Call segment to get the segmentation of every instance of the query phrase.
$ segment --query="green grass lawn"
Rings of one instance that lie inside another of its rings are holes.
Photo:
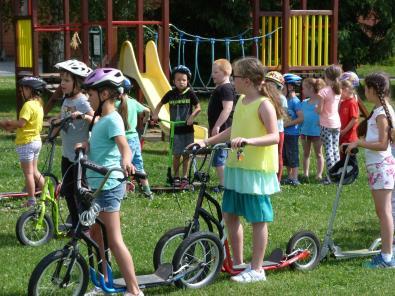
[[[173,286],[146,290],[145,295],[317,295],[391,295],[393,290],[393,280],[395,272],[391,270],[367,270],[361,267],[363,259],[336,261],[332,258],[321,263],[315,270],[308,272],[300,272],[289,269],[267,272],[267,282],[245,285],[230,283],[228,274],[221,274],[215,282],[206,288],[198,290],[180,290]],[[122,203],[122,227],[125,241],[132,253],[138,275],[153,272],[152,255],[156,242],[164,232],[174,227],[183,226],[192,215],[197,195],[197,191],[185,193],[156,195],[151,202],[139,195],[129,194],[127,199]],[[293,233],[303,229],[313,231],[322,240],[324,236],[336,191],[336,187],[310,183],[295,187],[284,186],[279,194],[274,195],[272,199],[275,215],[275,221],[269,225],[269,241],[267,253],[278,247],[285,249],[287,243]],[[63,239],[54,240],[39,248],[20,246],[15,236],[15,226],[17,218],[26,210],[20,207],[21,201],[0,203],[0,256],[1,273],[3,281],[0,295],[26,295],[27,285],[31,272],[39,261],[47,254],[62,247],[68,240]],[[335,226],[334,239],[344,249],[359,249],[367,247],[379,234],[379,226],[368,187],[362,159],[363,153],[359,153],[360,175],[355,183],[344,188]],[[0,176],[0,191],[11,191],[20,190],[23,186],[23,178],[14,148],[13,137],[0,131],[0,161],[2,170]],[[167,144],[160,142],[146,142],[144,148],[145,167],[150,176],[150,184],[164,184],[166,176],[166,156]],[[13,95],[12,91],[6,92],[1,84],[0,89],[0,103],[10,108],[0,112],[1,117],[15,117],[14,110],[9,102]],[[245,224],[245,251],[246,261],[251,259],[251,228]],[[56,173],[60,176],[60,148],[56,154]],[[44,148],[41,157],[41,166],[46,156]],[[203,115],[197,120],[202,123],[206,120]],[[311,175],[314,176],[315,166],[313,165]],[[216,186],[215,178],[210,182]],[[204,102],[202,109],[208,108]],[[316,161],[313,156],[312,165]]]

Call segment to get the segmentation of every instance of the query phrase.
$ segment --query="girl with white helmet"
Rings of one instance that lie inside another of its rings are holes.
[[[74,147],[76,143],[82,142],[87,140],[89,136],[89,125],[92,119],[94,113],[90,105],[86,96],[80,91],[84,80],[92,71],[86,64],[77,60],[68,60],[57,64],[54,67],[60,71],[61,82],[60,86],[63,94],[63,102],[61,108],[61,112],[59,116],[62,119],[70,116],[74,118],[65,131],[61,130],[62,146],[62,157],[61,168],[63,180],[62,193],[65,197],[70,214],[73,230],[78,222],[78,205],[75,196],[75,187],[73,183],[75,179],[74,161],[75,157]],[[83,119],[75,119],[82,114]]]
[[[95,112],[95,116],[101,116],[98,120],[93,122],[89,144],[88,159],[102,166],[109,167],[120,167],[126,172],[130,173],[134,171],[131,158],[131,152],[125,134],[125,130],[129,130],[127,104],[123,92],[124,77],[120,70],[110,68],[95,69],[86,79],[84,83],[89,95],[89,100]],[[144,295],[139,289],[131,255],[124,242],[122,236],[120,222],[120,206],[126,189],[125,182],[120,183],[116,178],[123,178],[123,174],[119,172],[114,172],[111,179],[108,179],[99,196],[95,199],[95,203],[99,205],[101,209],[99,217],[110,231],[107,234],[110,249],[116,260],[127,286],[127,292],[123,295]],[[88,169],[86,175],[91,188],[97,189],[102,182],[103,176]],[[96,224],[91,227],[91,237],[103,248],[101,229]],[[87,295],[99,295],[100,289],[96,289]],[[118,99],[120,102],[117,113],[116,105]],[[107,276],[104,269],[105,278]]]

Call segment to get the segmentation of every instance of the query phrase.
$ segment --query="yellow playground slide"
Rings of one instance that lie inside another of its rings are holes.
[[[162,98],[171,88],[169,82],[164,74],[160,63],[156,46],[152,40],[148,42],[145,49],[145,59],[146,71],[145,73],[141,73],[138,67],[133,48],[131,42],[125,41],[121,47],[119,63],[119,69],[127,76],[133,79],[135,79],[141,89],[148,104],[153,111]],[[206,139],[208,135],[208,131],[205,127],[194,125],[195,135],[195,140]],[[162,108],[158,117],[170,121],[169,108],[167,104],[166,108]],[[165,122],[161,122],[160,125],[165,134],[169,134],[169,124]]]

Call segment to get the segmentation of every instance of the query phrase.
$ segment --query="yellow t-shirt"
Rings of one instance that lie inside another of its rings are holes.
[[[226,166],[234,168],[240,168],[248,170],[252,170],[268,172],[278,172],[278,144],[274,145],[266,146],[258,146],[246,145],[243,149],[244,154],[243,159],[239,161],[237,158],[237,150],[232,150],[229,154]],[[258,110],[261,103],[269,98],[265,97],[262,97],[246,105],[243,103],[244,99],[243,95],[238,101],[235,108],[231,130],[231,139],[238,137],[251,138],[263,136],[267,134],[266,128],[260,118]]]
[[[23,145],[37,140],[41,140],[40,133],[42,129],[44,113],[42,103],[38,100],[30,100],[25,102],[19,114],[19,119],[27,120],[25,126],[21,128],[17,128],[16,133],[15,145]]]

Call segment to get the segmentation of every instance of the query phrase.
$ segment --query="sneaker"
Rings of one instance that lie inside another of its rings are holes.
[[[219,184],[219,185],[213,188],[212,191],[215,193],[220,193],[224,191],[224,186]]]
[[[239,274],[235,276],[232,276],[231,279],[232,281],[240,283],[251,283],[261,281],[266,281],[266,278],[265,273],[263,269],[259,272],[258,272],[254,270],[249,267]]]
[[[326,177],[321,180],[321,184],[326,185],[330,185],[331,183],[331,182],[328,177]]]
[[[178,177],[174,177],[173,180],[173,186],[175,187],[179,187],[181,184],[180,178]]]
[[[183,189],[188,189],[189,187],[189,182],[187,178],[183,178],[181,179],[180,188]]]
[[[151,191],[143,191],[143,195],[149,200],[153,200],[154,196],[153,192]]]
[[[384,268],[395,268],[395,261],[393,257],[391,260],[392,261],[386,262],[384,261],[380,253],[379,255],[373,256],[371,260],[363,263],[363,267],[371,269]]]
[[[36,204],[36,199],[34,198],[29,198],[25,204],[25,207],[34,207]]]
[[[290,179],[288,178],[284,178],[286,179],[282,179],[280,182],[281,185],[289,185],[290,183]]]
[[[289,183],[288,184],[292,186],[298,186],[302,184],[297,180],[289,179]]]
[[[133,294],[128,292],[124,292],[123,295],[126,296],[144,296],[144,293],[140,290],[138,294]]]
[[[89,292],[85,293],[84,296],[91,296],[102,295],[106,295],[106,294],[100,287],[96,287],[95,285],[94,289],[93,289]]]

